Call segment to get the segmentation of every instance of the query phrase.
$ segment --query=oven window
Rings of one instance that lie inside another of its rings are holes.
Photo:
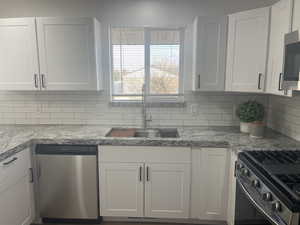
[[[299,81],[300,63],[300,42],[295,43],[286,45],[285,53],[285,57],[284,76],[284,80],[287,81]]]
[[[235,212],[235,225],[272,225],[267,219],[252,203],[243,191],[237,181],[236,189],[236,193]]]

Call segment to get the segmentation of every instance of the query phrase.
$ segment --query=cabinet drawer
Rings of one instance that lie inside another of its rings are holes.
[[[14,183],[14,182],[27,175],[30,167],[31,166],[30,161],[31,163],[30,157],[30,153],[29,149],[26,149],[12,156],[1,162],[0,163],[0,190],[1,190]]]
[[[99,146],[99,161],[106,162],[142,162],[163,163],[161,162],[170,163],[191,163],[191,147],[165,147],[161,146],[157,147],[153,146]]]

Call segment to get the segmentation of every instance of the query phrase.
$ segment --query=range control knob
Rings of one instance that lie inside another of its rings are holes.
[[[260,183],[258,179],[254,179],[252,182],[252,185],[257,188],[261,187],[260,186]]]
[[[263,200],[267,201],[271,201],[272,199],[272,194],[270,192],[266,192],[265,194],[264,192],[262,196]]]
[[[273,209],[278,212],[281,212],[282,211],[282,207],[280,202],[278,201],[274,203],[273,204]]]
[[[242,171],[242,174],[246,176],[250,176],[248,175],[250,174],[248,169],[244,168]]]
[[[245,167],[240,163],[237,164],[237,169],[240,170]]]

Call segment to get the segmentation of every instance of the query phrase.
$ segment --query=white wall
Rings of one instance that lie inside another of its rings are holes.
[[[109,72],[108,29],[109,25],[160,26],[187,26],[185,41],[185,66],[184,70],[187,107],[183,108],[158,108],[152,109],[154,116],[153,126],[164,125],[236,125],[237,121],[233,113],[236,103],[249,98],[256,98],[264,103],[268,100],[265,96],[226,94],[221,93],[201,94],[194,94],[190,92],[192,81],[191,77],[192,47],[192,35],[191,24],[194,17],[198,15],[204,16],[223,15],[230,13],[269,5],[277,0],[0,0],[0,17],[21,17],[68,16],[97,17],[102,23],[103,66],[105,87],[109,86]],[[106,87],[103,93],[74,92],[70,93],[36,93],[0,92],[0,123],[15,123],[19,124],[28,123],[53,123],[64,124],[68,123],[87,124],[140,125],[140,109],[132,107],[121,108],[109,106],[109,91]],[[192,115],[190,109],[191,104],[196,104],[198,115]]]

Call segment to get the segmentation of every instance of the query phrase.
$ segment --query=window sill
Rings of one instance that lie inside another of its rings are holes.
[[[162,102],[147,102],[147,107],[158,108],[181,108],[186,107],[186,102],[182,101],[166,102],[160,101]],[[140,107],[142,106],[142,102],[136,101],[112,101],[111,103],[110,101],[110,106],[115,107]]]

